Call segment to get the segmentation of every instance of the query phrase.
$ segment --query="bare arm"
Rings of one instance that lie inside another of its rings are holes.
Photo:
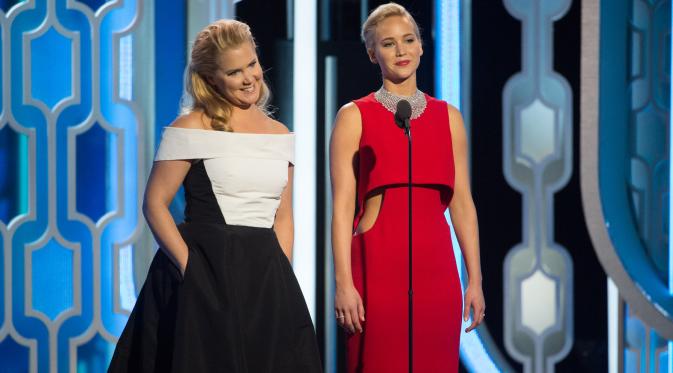
[[[336,282],[337,286],[353,286],[351,267],[351,244],[354,215],[355,210],[356,184],[354,161],[358,150],[361,127],[361,120],[356,107],[347,105],[339,111],[331,138],[330,151],[330,167],[333,201],[332,232],[332,241]]]
[[[294,166],[290,165],[288,168],[288,182],[284,190],[281,195],[280,205],[276,213],[274,225],[274,230],[277,236],[281,247],[290,262],[292,259],[294,232],[292,201],[293,175]]]
[[[331,138],[330,151],[330,166],[333,201],[332,230],[332,242],[334,261],[336,286],[335,307],[336,315],[340,324],[352,333],[356,330],[361,331],[360,321],[364,321],[364,310],[361,298],[354,286],[351,267],[351,242],[355,207],[356,185],[355,167],[354,163],[358,149],[362,128],[360,113],[355,104],[349,103],[340,109],[337,116]]]
[[[474,329],[483,319],[485,307],[481,285],[482,279],[480,264],[479,236],[476,210],[472,198],[470,187],[467,155],[468,151],[466,134],[461,114],[457,109],[449,105],[449,116],[455,167],[455,178],[454,193],[449,208],[451,218],[462,253],[468,273],[469,284],[465,294],[464,311],[464,319],[468,318],[470,306],[473,310],[473,322],[467,331]]]
[[[191,160],[166,160],[154,162],[145,191],[143,206],[143,213],[156,240],[162,249],[183,274],[187,264],[188,256],[188,248],[180,234],[169,210],[170,204],[191,167]],[[204,129],[200,113],[192,113],[176,119],[171,125],[175,127]]]
[[[145,217],[154,236],[159,245],[184,275],[188,257],[188,249],[169,211],[169,206],[186,175],[191,165],[190,161],[178,160],[158,161],[154,163],[145,191],[143,210]]]

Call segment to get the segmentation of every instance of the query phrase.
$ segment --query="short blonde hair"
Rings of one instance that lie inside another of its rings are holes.
[[[407,18],[412,23],[416,37],[422,42],[422,40],[419,28],[413,16],[402,6],[394,2],[390,2],[379,6],[371,12],[367,19],[362,26],[361,34],[361,38],[367,49],[371,49],[373,47],[375,31],[377,25],[387,18],[394,16],[399,16]]]
[[[254,49],[256,46],[255,41],[248,25],[242,22],[234,20],[218,20],[205,27],[196,37],[191,52],[191,57],[186,84],[186,93],[191,97],[191,102],[183,103],[182,113],[187,113],[199,108],[211,119],[213,130],[232,131],[229,122],[233,108],[231,103],[219,93],[215,87],[208,80],[213,77],[220,67],[219,63],[221,54],[228,49],[237,47],[247,42],[251,43]],[[270,90],[263,80],[259,99],[255,104],[265,112],[269,112],[267,107],[270,96]]]

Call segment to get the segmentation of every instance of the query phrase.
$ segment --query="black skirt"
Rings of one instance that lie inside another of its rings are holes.
[[[314,329],[302,294],[290,264],[283,252],[272,229],[204,223],[184,223],[178,227],[189,248],[188,264],[183,279],[178,269],[160,249],[155,256],[147,277],[132,313],[117,345],[108,372],[232,372],[237,373],[322,372]]]

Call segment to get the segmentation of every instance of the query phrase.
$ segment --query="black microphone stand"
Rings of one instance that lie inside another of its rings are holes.
[[[409,315],[408,319],[409,339],[409,373],[413,373],[413,286],[412,273],[413,269],[412,264],[412,187],[412,141],[410,125],[410,121],[407,117],[404,121],[404,129],[408,144],[408,227],[408,254],[409,272],[408,295],[408,311]]]
[[[408,254],[409,272],[408,295],[408,329],[409,335],[408,343],[409,365],[408,367],[409,373],[413,373],[413,278],[412,273],[413,269],[412,262],[412,175],[412,141],[410,123],[410,118],[412,114],[412,109],[410,103],[405,100],[400,100],[397,104],[397,110],[395,114],[395,122],[399,127],[403,129],[408,141],[408,182],[407,186],[408,192]]]

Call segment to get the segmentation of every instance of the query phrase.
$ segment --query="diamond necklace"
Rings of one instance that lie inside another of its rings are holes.
[[[423,113],[427,105],[425,94],[421,91],[417,89],[415,93],[411,96],[402,96],[391,93],[382,86],[374,95],[376,100],[384,106],[389,111],[395,115],[397,108],[397,103],[402,100],[406,100],[410,103],[412,110],[412,114],[410,119],[416,119]]]

